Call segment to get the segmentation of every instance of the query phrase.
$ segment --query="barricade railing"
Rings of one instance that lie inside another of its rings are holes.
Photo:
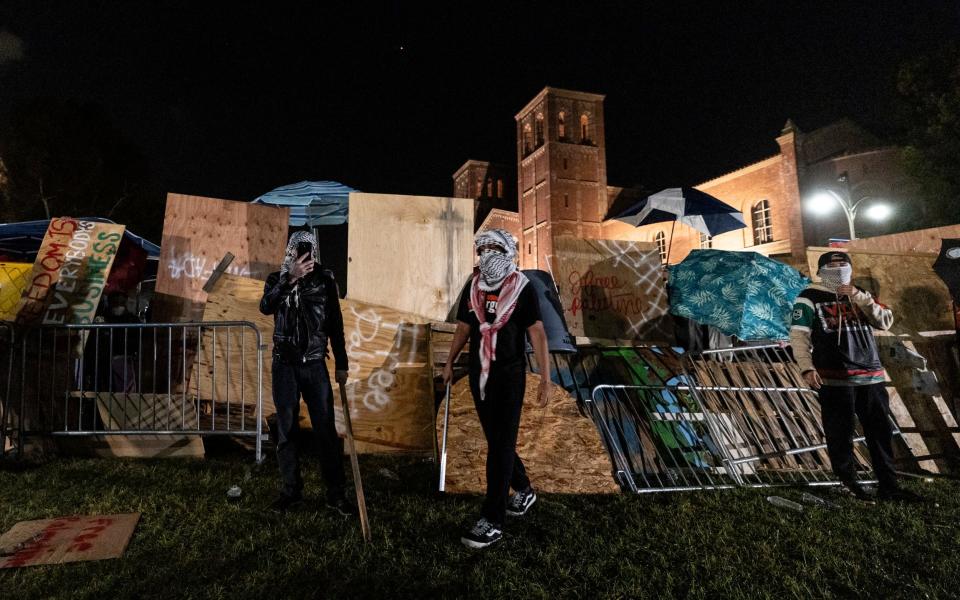
[[[264,344],[256,325],[246,321],[149,324],[103,324],[42,326],[18,331],[11,398],[19,407],[17,418],[21,452],[23,438],[32,435],[79,436],[127,435],[138,436],[222,435],[254,438],[256,462],[262,461],[263,421],[262,370]]]
[[[0,322],[0,379],[0,431],[0,457],[6,456],[7,452],[21,445],[18,438],[13,435],[19,436],[20,431],[17,427],[19,422],[12,413],[13,407],[11,400],[11,393],[14,389],[12,385],[14,370],[15,345],[16,341],[14,328],[12,324],[5,322]]]
[[[596,424],[613,463],[621,487],[636,493],[782,485],[832,485],[838,483],[829,466],[816,391],[808,389],[787,350],[777,345],[707,351],[696,355],[680,354],[666,348],[619,349],[634,380],[629,384],[595,384],[586,405],[586,411]],[[855,445],[859,480],[870,481],[867,454],[863,445]]]

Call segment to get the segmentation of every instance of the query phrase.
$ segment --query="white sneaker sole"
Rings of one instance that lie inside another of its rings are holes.
[[[538,498],[537,496],[533,496],[533,501],[521,512],[511,511],[509,508],[506,510],[506,514],[510,516],[517,517],[525,515],[536,502]]]
[[[466,546],[470,548],[477,549],[481,549],[492,545],[502,540],[502,538],[489,542],[478,542],[467,538],[461,537],[461,542]]]

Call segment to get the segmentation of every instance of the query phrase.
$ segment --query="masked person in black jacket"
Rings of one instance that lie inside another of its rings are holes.
[[[322,473],[327,489],[327,505],[346,515],[354,513],[355,508],[347,502],[344,492],[345,478],[341,445],[335,428],[331,384],[325,360],[328,340],[333,351],[337,383],[346,384],[348,363],[345,347],[342,316],[336,284],[332,272],[320,265],[315,237],[311,232],[301,231],[291,235],[280,271],[269,274],[260,306],[261,313],[274,316],[272,381],[274,402],[276,409],[276,432],[277,454],[282,482],[280,495],[271,507],[283,512],[302,502],[303,481],[300,472],[299,459],[294,437],[298,430],[300,395],[306,403],[313,429],[320,443]]]

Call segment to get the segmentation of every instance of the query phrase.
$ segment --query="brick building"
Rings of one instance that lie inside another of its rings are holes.
[[[827,237],[845,237],[848,225],[839,210],[826,219],[807,213],[801,201],[820,190],[830,189],[856,200],[865,197],[918,203],[916,190],[897,160],[898,152],[846,119],[805,134],[790,119],[775,140],[776,154],[694,186],[718,198],[742,212],[748,227],[711,238],[685,226],[666,223],[635,228],[607,217],[654,191],[608,186],[607,179],[602,95],[546,87],[515,115],[517,151],[517,212],[505,202],[478,220],[480,230],[498,227],[512,232],[519,241],[521,268],[547,268],[554,236],[567,234],[583,238],[618,239],[656,242],[672,264],[680,261],[694,248],[709,248],[756,251],[802,268],[806,263],[805,246],[825,244]],[[471,165],[487,165],[470,160],[454,175],[455,195],[461,196],[461,181],[470,190]]]

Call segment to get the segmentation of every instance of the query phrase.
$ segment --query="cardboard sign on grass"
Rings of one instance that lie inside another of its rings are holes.
[[[140,517],[140,513],[129,514],[74,516],[20,522],[16,524],[0,538],[0,569],[72,562],[100,560],[120,557],[126,548]]]

